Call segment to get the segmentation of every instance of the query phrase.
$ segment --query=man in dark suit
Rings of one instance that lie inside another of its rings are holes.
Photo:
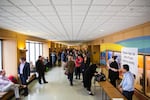
[[[26,58],[25,57],[21,57],[20,59],[20,63],[18,69],[18,73],[20,77],[21,82],[24,88],[24,96],[27,96],[28,94],[27,80],[30,75],[30,65],[27,61],[26,63]]]
[[[43,78],[43,82],[45,83],[49,83],[45,80],[45,67],[43,62],[44,58],[41,56],[39,56],[39,58],[36,63],[36,70],[38,74],[39,85],[40,83],[41,85],[41,78]]]

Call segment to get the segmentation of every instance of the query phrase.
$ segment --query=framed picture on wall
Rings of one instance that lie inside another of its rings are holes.
[[[112,58],[113,54],[113,51],[108,51],[108,60]]]
[[[100,55],[100,64],[102,65],[106,65],[106,52],[104,51],[105,52],[101,52]]]

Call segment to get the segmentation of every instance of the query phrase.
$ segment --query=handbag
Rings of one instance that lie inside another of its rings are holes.
[[[67,74],[69,73],[67,69],[64,74],[67,75],[69,75]]]
[[[106,76],[102,73],[95,75],[95,81],[99,82],[104,81],[106,81]]]

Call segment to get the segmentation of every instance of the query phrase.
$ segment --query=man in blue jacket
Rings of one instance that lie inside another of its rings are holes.
[[[21,57],[20,59],[20,63],[18,68],[18,72],[21,82],[24,87],[24,96],[27,96],[28,94],[27,80],[30,75],[30,65],[27,61],[26,63],[26,58],[25,57]]]

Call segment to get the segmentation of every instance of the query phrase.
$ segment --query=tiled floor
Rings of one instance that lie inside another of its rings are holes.
[[[100,100],[100,88],[98,87],[96,88],[96,92],[95,96],[92,96],[88,95],[87,91],[83,88],[81,80],[78,80],[74,79],[74,85],[72,88],[69,84],[69,82],[64,74],[64,70],[60,67],[55,67],[57,68],[54,68],[47,73],[46,74],[46,80],[50,83],[46,84],[41,84],[40,86],[36,80],[32,82],[29,86],[30,93],[29,96],[25,97],[20,97],[24,100]]]

